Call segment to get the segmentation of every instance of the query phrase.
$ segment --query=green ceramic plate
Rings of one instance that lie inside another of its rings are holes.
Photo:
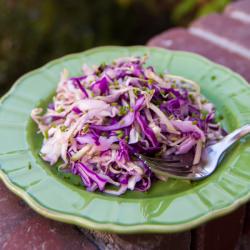
[[[29,117],[32,109],[39,105],[46,105],[56,89],[60,73],[64,67],[69,69],[71,75],[79,75],[82,63],[93,64],[108,63],[115,58],[124,56],[149,54],[148,64],[153,65],[158,72],[163,72],[166,68],[173,74],[177,74],[196,81],[200,83],[203,94],[216,105],[218,112],[224,116],[223,125],[226,130],[230,131],[250,122],[250,89],[245,80],[235,73],[200,56],[190,53],[169,51],[161,49],[138,46],[134,47],[101,47],[77,54],[67,56],[51,62],[40,68],[20,78],[7,95],[2,98],[0,109],[0,175],[7,187],[21,197],[34,209],[39,213],[49,218],[98,230],[123,233],[148,232],[175,232],[185,230],[196,226],[204,222],[232,211],[250,198],[250,140],[244,139],[236,145],[223,161],[216,172],[211,176],[203,181],[191,183],[177,180],[170,180],[166,183],[158,180],[147,193],[129,192],[119,198],[99,193],[90,193],[85,191],[83,187],[79,186],[79,180],[68,175],[62,176],[38,157],[42,139],[36,132],[36,127]]]

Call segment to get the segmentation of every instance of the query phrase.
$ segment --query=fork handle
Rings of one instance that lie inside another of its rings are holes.
[[[250,124],[247,124],[242,127],[235,130],[234,131],[223,138],[220,143],[221,144],[225,147],[225,149],[229,147],[237,141],[243,137],[250,133]]]

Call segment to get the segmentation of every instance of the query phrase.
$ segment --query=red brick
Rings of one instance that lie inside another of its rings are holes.
[[[237,1],[232,3],[226,7],[225,11],[226,13],[230,13],[236,11],[242,12],[250,15],[250,2],[249,0],[246,0],[242,1]]]
[[[190,250],[191,240],[191,235],[190,230],[182,233],[172,234],[137,234],[131,235],[119,234],[115,234],[99,232],[90,230],[82,229],[83,232],[93,238],[100,249],[105,249],[128,250],[136,250],[140,249],[155,250],[171,250],[175,249],[182,250]]]
[[[55,250],[60,249],[96,249],[96,247],[78,230],[73,226],[53,221],[42,217],[34,212],[22,201],[12,193],[0,182],[0,249],[4,249],[17,250],[21,249],[25,250],[34,249],[51,249]]]
[[[249,50],[250,50],[250,25],[235,19],[233,19],[224,15],[214,14],[212,14],[201,18],[197,20],[192,24],[191,28],[198,28],[204,31],[209,32],[227,40],[231,43],[235,43],[236,45],[241,46]],[[233,46],[231,46],[232,51],[233,50]],[[216,39],[214,42],[217,43]],[[226,48],[229,49],[231,48]]]
[[[0,233],[1,231],[0,238],[0,246],[5,242],[7,237],[8,233],[12,231],[18,224],[24,220],[28,219],[29,217],[34,216],[35,213],[30,210],[23,202],[14,195],[8,191],[1,181],[0,182]]]
[[[211,250],[216,249],[234,250],[239,249],[240,238],[243,227],[244,220],[245,214],[245,205],[230,214],[205,224],[194,230],[192,237],[192,248],[200,250]]]
[[[173,29],[156,36],[151,39],[148,43],[149,47],[150,46],[162,47],[167,49],[182,50],[193,52],[200,54],[210,59],[215,62],[219,63],[228,67],[237,72],[250,81],[250,61],[243,57],[219,47],[205,40],[195,36],[191,34],[185,29],[177,28],[178,29]]]
[[[24,221],[15,227],[12,232],[9,233],[8,240],[3,244],[2,249],[18,250],[21,249],[51,249],[55,250],[68,249],[96,249],[96,247],[89,242],[80,232],[68,225],[64,225],[53,221],[47,220],[39,216],[35,216],[31,218]],[[19,247],[22,246],[22,248]]]
[[[243,233],[241,239],[241,248],[239,249],[244,250],[249,250],[250,248],[250,204],[249,202],[246,206],[246,215],[244,223]]]

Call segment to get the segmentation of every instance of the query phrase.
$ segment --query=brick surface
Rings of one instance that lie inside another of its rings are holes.
[[[13,194],[9,192],[2,182],[0,182],[0,249],[15,250],[43,249],[47,250],[54,249],[52,250],[67,249],[86,249],[93,250],[98,248],[90,241],[75,227],[47,219],[40,216],[34,212],[22,201]]]
[[[250,204],[249,202],[246,206],[246,216],[244,222],[243,232],[241,237],[241,241],[240,250],[249,250],[250,248]]]
[[[122,249],[129,250],[145,249],[184,250],[213,250],[222,249],[231,250],[235,249],[246,250],[250,249],[250,204],[247,205],[246,213],[245,217],[245,206],[226,216],[213,221],[199,227],[191,232],[189,231],[182,233],[165,235],[155,234],[121,235],[105,233],[83,229],[80,230],[73,226],[60,223],[41,217],[34,212],[22,201],[14,195],[9,192],[0,181],[0,249],[46,249],[91,249],[113,249],[118,250]],[[228,6],[223,14],[213,14],[199,19],[192,24],[191,28],[187,29],[177,28],[163,33],[152,38],[148,43],[149,46],[156,46],[170,49],[191,51],[202,55],[214,61],[230,68],[242,75],[250,82],[250,0],[244,0],[235,2]],[[243,228],[243,232],[240,244],[238,242]]]
[[[210,59],[215,62],[219,63],[230,68],[244,77],[250,82],[250,61],[247,59],[241,56],[219,47],[205,40],[195,36],[191,34],[185,29],[180,28],[176,28],[163,33],[152,38],[148,43],[149,46],[154,46],[166,48],[166,49],[183,50],[197,53],[206,57]]]
[[[189,231],[183,233],[173,234],[144,234],[126,235],[122,235],[106,233],[99,232],[82,229],[82,232],[92,238],[96,243],[100,249],[131,250],[145,250],[143,249],[152,250],[190,250],[191,242],[191,232]]]
[[[232,69],[240,74],[250,82],[250,5],[250,1],[235,2],[227,8],[224,14],[214,14],[201,18],[194,22],[190,28],[186,29],[179,28],[164,32],[151,39],[148,43],[149,46],[157,46],[169,49],[182,50],[194,52],[202,55],[216,62],[226,66]],[[235,250],[246,250],[250,249],[250,204],[248,204],[228,215],[203,225],[192,231],[191,249],[206,250],[220,249]]]
[[[222,249],[229,250],[238,250],[240,246],[240,238],[243,228],[244,219],[245,211],[245,205],[239,209],[228,215],[212,221],[206,224],[201,226],[193,231],[192,241],[192,245],[193,249],[204,250]]]
[[[232,18],[240,21],[247,24],[250,24],[250,1],[248,0],[244,0],[246,1],[238,1],[230,5],[225,9],[224,14]]]
[[[206,16],[199,19],[194,22],[193,23],[191,27],[194,28],[198,28],[206,32],[204,35],[209,33],[207,32],[209,32],[232,43],[235,43],[236,46],[241,46],[247,49],[250,49],[250,28],[249,24],[243,23],[239,20],[233,19],[227,16],[218,14],[212,14],[207,16]],[[230,46],[226,49],[234,49],[232,45],[230,43]],[[217,43],[216,39],[214,39]]]
[[[237,11],[248,14],[250,15],[250,2],[249,0],[246,0],[242,1],[237,1],[233,3],[232,3],[226,7],[225,12],[226,13],[231,13],[235,11]]]

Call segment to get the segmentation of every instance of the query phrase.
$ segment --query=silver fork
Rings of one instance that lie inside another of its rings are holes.
[[[213,173],[222,159],[225,153],[233,144],[246,135],[250,133],[250,124],[247,124],[224,137],[221,141],[213,145],[206,147],[203,151],[200,163],[197,165],[193,165],[189,161],[185,162],[185,160],[180,157],[173,157],[168,159],[151,157],[136,153],[136,156],[147,164],[155,174],[162,176],[170,177],[180,179],[192,180],[192,181],[204,179]]]

